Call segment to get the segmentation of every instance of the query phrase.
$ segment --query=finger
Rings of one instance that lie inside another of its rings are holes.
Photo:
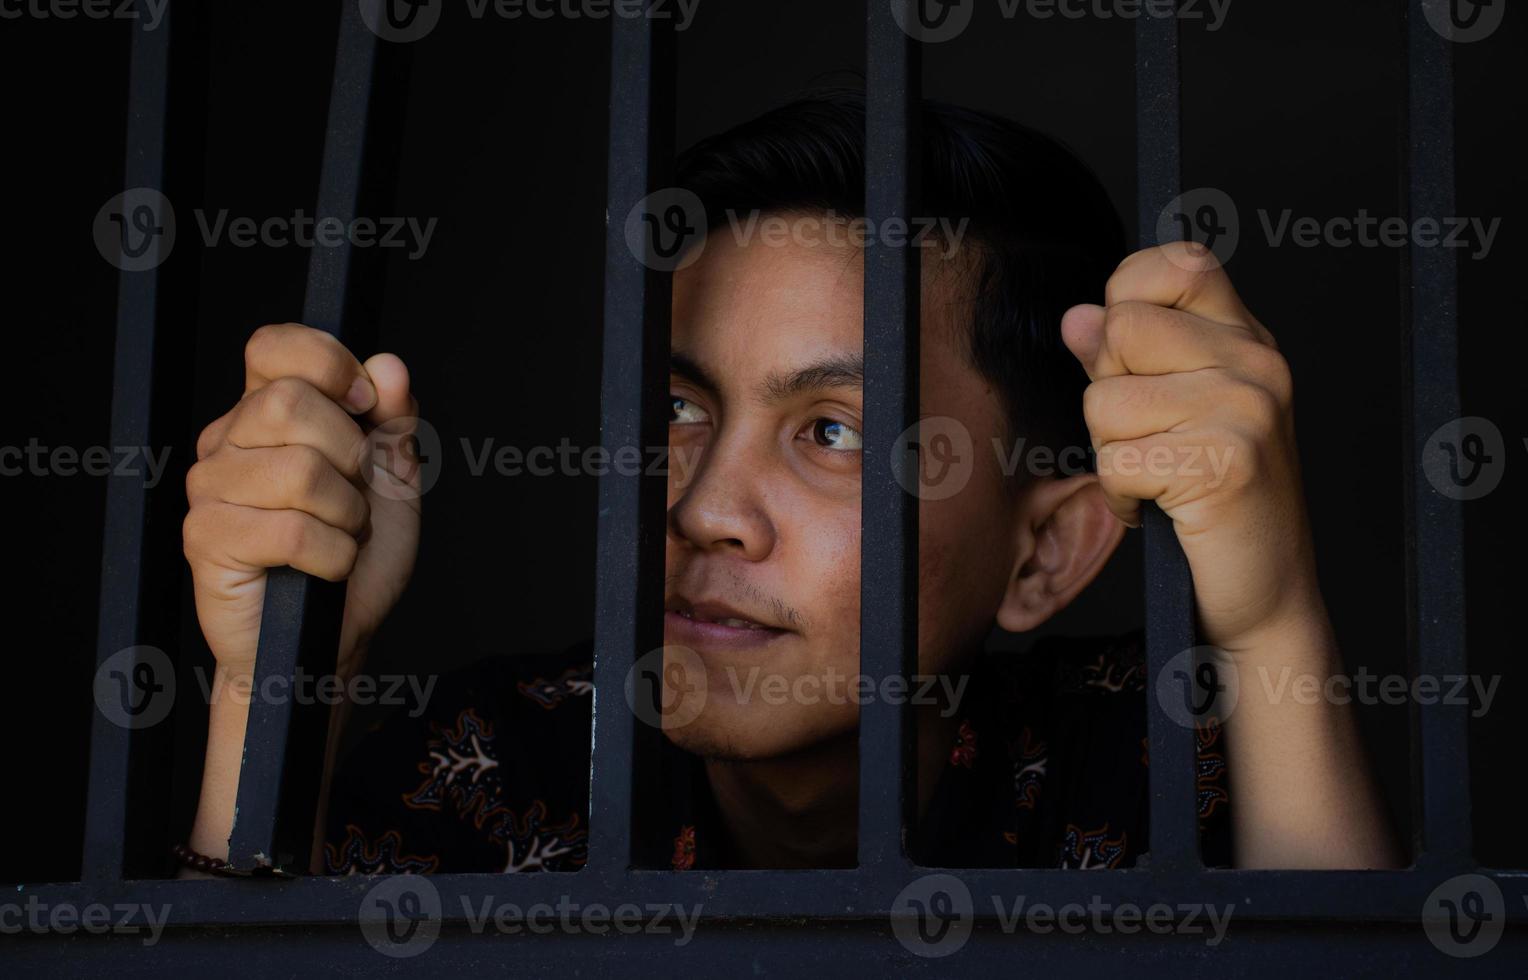
[[[418,404],[410,389],[410,376],[405,363],[394,354],[383,353],[372,356],[364,365],[377,386],[378,400],[365,419],[375,426],[368,434],[370,477],[375,489],[394,500],[402,493],[407,499],[406,488],[419,486],[421,460],[416,435],[418,420]]]
[[[1231,475],[1231,466],[1243,464],[1234,441],[1200,432],[1157,433],[1138,439],[1108,442],[1098,446],[1096,464],[1100,485],[1110,510],[1129,526],[1136,527],[1140,524],[1139,503],[1153,499],[1169,510],[1191,498],[1221,486]]]
[[[301,379],[354,414],[369,411],[376,402],[377,394],[371,379],[356,357],[333,336],[323,331],[299,324],[289,323],[263,326],[256,330],[245,347],[246,395],[284,376]]]
[[[1263,335],[1268,334],[1246,308],[1213,252],[1196,242],[1173,242],[1133,253],[1122,262],[1105,286],[1105,306],[1128,302],[1140,302],[1182,310],[1215,322],[1254,328]],[[1273,341],[1269,334],[1265,342]]]
[[[221,502],[266,510],[299,510],[347,533],[358,536],[366,525],[370,510],[362,493],[311,446],[289,446],[231,450],[216,454],[192,466],[187,475],[187,496],[192,505]]]
[[[188,558],[193,562],[204,561],[217,566],[252,570],[288,566],[329,581],[343,581],[353,568],[359,547],[355,538],[309,514],[295,510],[268,510],[225,503],[212,503],[192,508],[188,513],[184,530]]]
[[[1236,368],[1244,361],[1259,361],[1275,351],[1255,339],[1248,328],[1230,327],[1178,310],[1136,301],[1128,301],[1106,308],[1089,305],[1073,307],[1062,317],[1062,338],[1093,381],[1124,374],[1163,375],[1219,367]]]
[[[244,449],[297,445],[309,446],[321,452],[334,468],[351,481],[360,479],[362,457],[365,451],[364,438],[359,425],[338,405],[309,383],[290,377],[282,377],[246,396],[235,410],[225,436],[227,444]]]
[[[1139,438],[1160,432],[1170,432],[1213,412],[1216,394],[1225,387],[1218,372],[1198,371],[1183,374],[1163,375],[1123,375],[1101,379],[1089,385],[1084,392],[1083,406],[1085,420],[1095,448],[1105,443]]]
[[[399,357],[390,353],[379,353],[370,358],[361,366],[374,384],[377,396],[375,402],[366,415],[366,421],[373,425],[378,425],[400,417],[412,417],[417,415],[417,403],[412,395],[410,374],[406,365]]]

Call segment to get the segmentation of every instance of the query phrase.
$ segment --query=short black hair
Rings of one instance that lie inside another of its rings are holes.
[[[1037,131],[991,114],[925,101],[921,121],[922,165],[920,218],[968,219],[964,242],[979,245],[968,352],[973,366],[1002,393],[1010,437],[1059,450],[1089,446],[1080,403],[1087,376],[1061,341],[1060,318],[1067,308],[1081,302],[1101,302],[1106,281],[1125,254],[1125,237],[1120,218],[1095,174],[1063,145]],[[729,214],[831,212],[848,220],[865,216],[865,98],[855,90],[833,89],[811,93],[694,145],[678,157],[676,184],[698,195],[711,229],[725,222]]]

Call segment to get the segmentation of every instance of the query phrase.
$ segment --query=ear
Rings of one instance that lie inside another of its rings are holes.
[[[1014,566],[996,618],[1001,629],[1017,633],[1034,629],[1070,603],[1099,573],[1122,539],[1126,528],[1109,509],[1095,474],[1086,474],[1060,479],[1044,479],[1023,491],[1018,502],[1017,541]]]

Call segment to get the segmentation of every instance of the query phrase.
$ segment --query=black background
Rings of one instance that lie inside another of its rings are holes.
[[[560,647],[592,632],[595,478],[471,476],[463,446],[597,444],[609,28],[600,20],[475,20],[455,1],[431,36],[411,45],[412,84],[402,116],[394,214],[439,221],[428,252],[416,261],[389,253],[376,342],[409,362],[424,411],[445,444],[443,475],[426,498],[425,535],[414,583],[378,641],[370,670],[430,673],[483,655]],[[1218,30],[1184,22],[1184,188],[1218,186],[1238,202],[1243,237],[1229,269],[1249,305],[1276,335],[1295,372],[1300,445],[1326,596],[1350,670],[1404,671],[1406,641],[1402,354],[1402,250],[1273,247],[1260,232],[1257,210],[1325,217],[1404,214],[1404,3],[1377,0],[1304,6],[1238,0]],[[160,378],[175,412],[160,428],[173,460],[156,496],[173,517],[195,434],[242,391],[241,345],[259,324],[299,318],[307,256],[301,248],[202,247],[194,210],[260,219],[313,210],[338,8],[327,3],[208,5],[206,74],[177,78],[189,128],[206,136],[178,150],[180,240],[162,272],[180,293],[175,321],[160,327],[173,369]],[[107,446],[117,273],[94,249],[90,223],[122,183],[128,22],[26,18],[0,21],[7,234],[0,236],[8,365],[2,445]],[[1523,17],[1510,15],[1491,39],[1457,48],[1459,214],[1503,221],[1489,257],[1460,260],[1464,414],[1491,418],[1507,440],[1506,478],[1492,495],[1466,505],[1469,654],[1473,673],[1503,675],[1493,710],[1471,726],[1477,855],[1485,865],[1524,866],[1528,844],[1516,830],[1527,683],[1514,613],[1522,585],[1524,445],[1521,159]],[[7,645],[4,723],[8,828],[0,881],[66,880],[77,876],[86,780],[105,483],[100,477],[1,477],[10,581],[3,590]],[[1005,114],[1059,136],[1097,170],[1131,227],[1135,221],[1132,21],[1004,19],[987,3],[960,39],[925,50],[926,95]],[[696,19],[679,37],[679,144],[735,123],[814,85],[851,83],[864,71],[862,4],[835,0],[701,0]],[[1141,621],[1140,551],[1132,540],[1093,590],[1053,628],[1087,633],[1125,629]],[[1360,713],[1399,826],[1410,827],[1407,708],[1377,705]],[[180,585],[152,598],[166,626],[144,639],[178,656],[183,695],[196,693],[195,669],[211,665],[191,612],[189,575],[173,573]],[[185,833],[194,803],[206,706],[182,695],[174,716],[173,835]],[[167,567],[178,568],[178,521],[156,523],[154,545]]]

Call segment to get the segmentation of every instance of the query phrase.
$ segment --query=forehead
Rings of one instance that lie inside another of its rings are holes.
[[[737,234],[725,224],[708,235],[700,258],[674,274],[672,346],[728,378],[751,379],[791,366],[861,352],[863,340],[864,249],[842,240],[820,241],[807,236],[781,241]],[[969,262],[950,262],[933,249],[923,254],[922,370],[940,380],[965,374],[968,367],[963,326],[969,314]]]
[[[707,364],[721,376],[742,379],[760,377],[782,367],[861,351],[863,332],[863,259],[862,250],[847,243],[763,242],[757,235],[743,240],[724,224],[709,235],[699,259],[674,274],[672,346]]]

